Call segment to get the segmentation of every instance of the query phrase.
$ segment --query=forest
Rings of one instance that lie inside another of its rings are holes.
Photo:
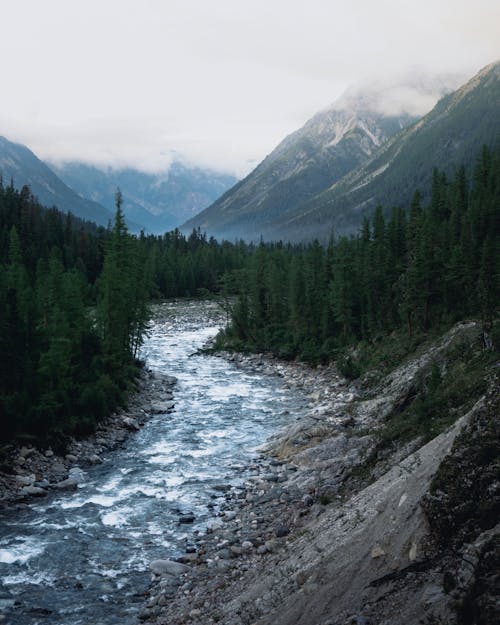
[[[281,242],[252,245],[216,241],[197,231],[186,237],[176,230],[160,236],[129,235],[121,208],[121,193],[117,191],[115,223],[103,228],[39,204],[27,187],[0,184],[0,407],[2,441],[30,440],[42,445],[64,446],[68,436],[90,433],[99,419],[126,402],[127,394],[134,389],[140,366],[138,352],[148,328],[150,300],[218,294],[230,309],[231,323],[219,336],[217,348],[271,352],[284,358],[300,358],[314,365],[336,359],[348,376],[356,377],[356,364],[344,354],[349,346],[382,341],[396,330],[411,338],[469,317],[480,318],[486,331],[492,335],[500,295],[499,262],[500,151],[483,148],[471,177],[462,167],[450,179],[435,169],[429,203],[424,204],[417,189],[409,207],[377,208],[371,221],[365,219],[357,237],[337,237],[332,231],[329,244],[289,245]]]
[[[493,151],[485,146],[477,159],[472,175],[468,176],[463,166],[449,180],[444,173],[434,170],[429,203],[423,205],[421,192],[416,189],[409,207],[377,208],[371,221],[365,218],[357,237],[337,237],[332,232],[326,249],[316,241],[304,246],[262,243],[249,258],[249,265],[235,282],[240,285],[239,297],[233,309],[231,326],[219,339],[219,346],[241,350],[270,351],[284,358],[299,358],[315,364],[340,358],[349,346],[382,340],[395,331],[401,331],[410,338],[470,317],[481,318],[485,330],[491,330],[500,298],[499,272],[500,254],[500,150]],[[345,373],[354,375],[350,361],[344,363]]]

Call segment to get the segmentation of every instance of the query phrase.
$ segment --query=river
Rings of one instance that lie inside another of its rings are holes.
[[[242,485],[257,469],[257,449],[285,420],[289,411],[298,414],[307,404],[299,392],[284,388],[279,378],[238,369],[233,363],[217,357],[196,354],[197,350],[218,331],[223,321],[217,305],[204,302],[176,302],[156,306],[151,332],[143,347],[143,355],[150,369],[178,377],[174,392],[175,410],[167,415],[154,415],[138,433],[130,436],[121,448],[108,454],[103,464],[86,470],[83,481],[74,493],[54,493],[16,512],[5,512],[0,518],[0,613],[10,625],[131,625],[136,622],[150,579],[148,564],[156,558],[175,558],[185,553],[197,532],[204,532],[224,501],[221,489]],[[196,519],[189,525],[178,522],[187,512]]]

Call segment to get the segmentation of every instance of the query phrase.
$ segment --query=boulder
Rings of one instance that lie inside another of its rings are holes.
[[[137,420],[131,417],[123,417],[122,419],[122,423],[124,427],[131,431],[138,431],[140,428],[139,424]]]
[[[151,562],[149,567],[152,572],[156,575],[166,575],[177,576],[181,575],[185,573],[189,570],[189,566],[185,564],[179,562],[168,560],[159,559]]]
[[[31,496],[38,496],[38,497],[47,495],[47,491],[45,489],[35,486],[25,486],[21,489],[21,493],[24,495]]]

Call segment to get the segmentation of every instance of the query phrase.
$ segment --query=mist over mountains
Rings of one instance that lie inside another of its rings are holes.
[[[97,202],[113,212],[116,189],[119,187],[123,195],[123,210],[128,219],[138,224],[148,232],[158,234],[171,230],[191,218],[214,201],[238,181],[234,176],[208,170],[174,161],[167,171],[155,174],[143,172],[133,168],[119,169],[101,169],[91,165],[75,162],[51,166],[60,178],[80,195]]]
[[[316,237],[324,242],[333,228],[337,234],[356,233],[364,215],[370,215],[377,204],[406,206],[413,190],[419,187],[424,194],[428,191],[434,166],[448,172],[462,164],[468,165],[483,143],[489,144],[498,137],[500,123],[499,62],[485,68],[463,86],[450,93],[449,88],[455,79],[451,77],[441,84],[441,94],[448,92],[427,115],[419,120],[415,112],[438,93],[435,79],[429,84],[419,78],[415,86],[410,83],[388,86],[374,84],[365,89],[355,88],[349,90],[330,108],[316,115],[300,129],[288,137],[248,176],[198,216],[184,224],[183,231],[198,227],[215,236],[231,239],[242,237],[247,240],[276,240],[305,241]],[[414,99],[408,97],[413,89]]]

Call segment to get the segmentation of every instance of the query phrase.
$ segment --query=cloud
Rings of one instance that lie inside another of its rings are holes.
[[[3,7],[3,21],[16,27],[4,28],[0,42],[3,81],[0,133],[25,142],[42,157],[56,159],[81,159],[104,165],[128,164],[147,170],[163,168],[175,151],[197,163],[245,174],[253,162],[261,160],[281,139],[342,94],[350,84],[419,67],[422,72],[471,74],[500,56],[500,6],[497,1],[479,0],[472,4],[464,0],[422,1],[394,0],[292,0],[92,0],[18,0]],[[397,107],[398,97],[411,98],[411,88],[389,90],[383,107]],[[414,99],[415,109],[421,112],[433,103],[430,92],[422,92]]]

